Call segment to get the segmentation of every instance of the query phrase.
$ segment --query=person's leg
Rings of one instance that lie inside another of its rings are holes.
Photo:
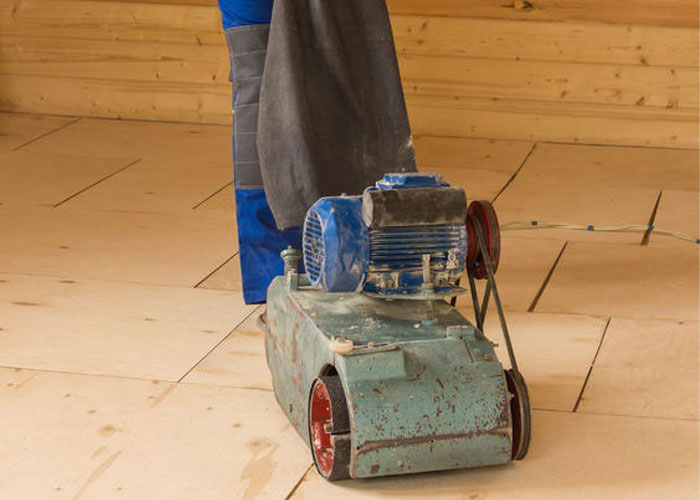
[[[258,105],[273,0],[218,0],[231,60],[233,86],[234,132],[233,142],[234,158],[234,180],[239,243],[239,254],[243,284],[243,293],[246,303],[265,303],[268,285],[274,277],[282,274],[284,268],[279,253],[289,246],[301,249],[301,228],[278,231],[266,198],[261,177],[256,144]]]
[[[272,11],[273,0],[220,0],[218,1],[222,16],[222,22],[224,30],[237,26],[260,25],[269,25]]]

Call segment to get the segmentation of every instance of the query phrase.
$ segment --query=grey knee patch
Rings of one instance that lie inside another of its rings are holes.
[[[231,62],[231,79],[234,91],[234,112],[235,184],[237,188],[259,188],[263,185],[260,170],[256,140],[261,81],[264,68],[269,30],[269,25],[238,26],[227,30],[225,34]]]

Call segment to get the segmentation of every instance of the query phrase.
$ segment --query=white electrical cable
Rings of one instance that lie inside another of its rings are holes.
[[[656,234],[674,237],[691,243],[700,244],[700,238],[694,237],[682,232],[661,229],[651,225],[638,225],[606,226],[582,225],[567,223],[544,222],[538,221],[514,221],[499,225],[502,231],[518,230],[553,229],[558,229],[581,230],[595,232],[634,232]]]

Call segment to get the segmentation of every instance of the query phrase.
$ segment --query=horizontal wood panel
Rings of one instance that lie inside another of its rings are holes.
[[[653,113],[624,106],[567,105],[511,100],[408,96],[407,101],[414,134],[471,137],[497,137],[508,139],[635,145],[662,145],[672,147],[698,147],[697,113],[679,110],[672,118],[666,113]],[[26,76],[17,76],[4,81],[0,98],[0,107],[4,110],[62,114],[71,114],[191,122],[230,123],[230,92],[227,86],[167,83],[161,82],[157,87],[149,83]]]
[[[531,61],[512,61],[493,59],[460,58],[444,56],[426,56],[404,55],[399,57],[402,77],[407,94],[488,97],[543,100],[570,103],[623,104],[642,107],[647,106],[671,109],[680,108],[698,108],[698,69],[597,64],[560,63]]]
[[[498,137],[506,139],[537,140],[561,142],[575,142],[591,144],[614,144],[636,146],[659,146],[693,148],[698,147],[698,115],[696,111],[682,111],[671,116],[667,113],[655,113],[626,106],[574,105],[533,103],[528,101],[494,100],[489,99],[409,96],[407,100],[412,129],[415,135],[430,135],[464,137]]]
[[[576,21],[680,27],[698,27],[698,1],[692,0],[528,0],[387,0],[389,10],[394,14],[424,15],[433,16],[453,16],[533,21],[567,22]]]
[[[228,84],[230,64],[226,45],[173,44],[149,42],[137,42],[123,43],[118,41],[104,40],[85,41],[78,39],[15,37],[0,36],[0,73],[11,74],[54,75],[64,77],[75,77],[159,82],[215,83]]]
[[[191,5],[195,6],[218,7],[218,0],[106,0],[109,1],[117,1],[123,3],[146,3],[164,5]],[[89,0],[92,1],[106,1],[104,0]]]
[[[475,0],[386,0],[390,13],[395,14],[504,19],[530,21],[534,20],[556,22],[575,21],[598,22],[618,24],[637,24],[678,27],[698,27],[698,2],[694,0],[666,0],[662,2],[653,0]],[[204,6],[217,6],[217,0],[118,0],[131,3],[178,4]]]
[[[585,18],[565,18],[584,3],[565,0],[534,0],[531,14],[552,16],[522,23],[476,12],[508,8],[486,0],[427,2],[415,0],[391,0],[392,19],[405,91],[414,134],[676,147],[696,147],[698,142],[698,29],[637,21],[635,25],[592,23]],[[0,108],[6,110],[191,122],[230,123],[231,93],[228,77],[229,65],[217,8],[203,0],[192,6],[188,0],[171,4],[85,0],[9,0],[0,4]],[[598,15],[615,11],[623,3],[602,5],[602,0],[589,0],[589,7],[601,4]],[[688,6],[686,0],[671,0],[669,17],[676,16]],[[439,10],[451,6],[472,17],[447,17]],[[633,15],[648,15],[652,6],[644,0],[620,0],[645,6]]]
[[[698,73],[696,69],[598,64],[561,63],[438,56],[401,55],[399,59],[406,94],[485,97],[607,104],[622,104],[668,108],[694,108],[698,106]],[[0,36],[0,73],[7,74],[57,76],[157,82],[216,83],[228,85],[229,62],[225,46],[167,44],[148,42],[123,43],[111,41],[94,41],[87,43],[81,40]]]
[[[0,109],[7,111],[111,117],[115,118],[225,124],[231,123],[231,86],[161,82],[156,85],[150,82],[115,81],[110,79],[55,78],[56,77],[15,75],[10,78],[2,78],[0,85]]]
[[[487,58],[643,65],[683,66],[698,67],[697,29],[669,28],[643,26],[535,22],[517,23],[508,21],[461,18],[406,16],[393,16],[393,29],[398,53],[479,57]]]
[[[619,64],[679,66],[698,67],[697,29],[574,23],[531,22],[523,23],[501,20],[397,15],[392,17],[397,52],[409,54],[445,55],[508,59],[612,63]],[[4,35],[86,39],[95,40],[147,41],[175,43],[222,44],[222,39],[218,9],[186,5],[163,5],[144,3],[125,4],[82,0],[15,0],[0,7],[0,24]]]
[[[166,5],[138,2],[126,4],[114,1],[64,0],[12,0],[0,2],[0,29],[3,35],[67,38],[87,40],[150,41],[167,43],[210,44],[218,45],[223,43],[220,14],[218,8],[189,5]]]

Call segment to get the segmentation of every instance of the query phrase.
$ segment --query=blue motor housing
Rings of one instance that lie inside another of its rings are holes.
[[[388,295],[415,294],[425,290],[424,258],[429,260],[431,289],[437,293],[450,291],[464,271],[467,251],[466,210],[466,197],[462,189],[443,183],[441,176],[436,174],[396,173],[387,175],[375,186],[367,188],[362,196],[321,197],[308,211],[303,229],[303,246],[304,262],[309,281],[313,286],[329,292],[361,291]]]

